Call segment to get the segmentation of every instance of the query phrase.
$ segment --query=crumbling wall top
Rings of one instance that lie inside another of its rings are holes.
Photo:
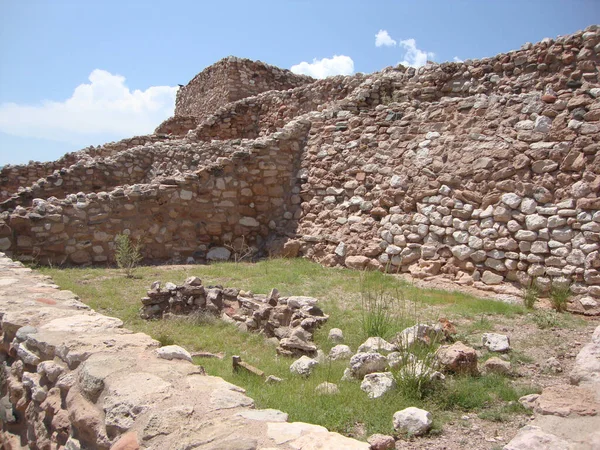
[[[180,87],[176,101],[175,116],[189,116],[202,119],[211,114],[220,107],[230,102],[235,101],[270,90],[286,90],[314,82],[313,78],[303,75],[297,75],[288,70],[269,65],[262,62],[229,56],[206,68],[192,79],[187,85]]]

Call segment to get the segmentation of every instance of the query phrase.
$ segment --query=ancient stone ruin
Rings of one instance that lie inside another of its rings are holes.
[[[317,305],[317,298],[298,296],[282,297],[275,288],[268,295],[258,294],[220,286],[203,286],[199,277],[190,277],[180,286],[168,282],[162,288],[160,282],[155,282],[142,300],[143,307],[140,312],[141,317],[145,319],[164,318],[170,316],[177,316],[209,314],[235,324],[240,330],[259,332],[267,338],[275,338],[278,343],[277,353],[287,356],[316,356],[317,346],[312,342],[314,331],[329,319]]]
[[[156,133],[69,154],[55,162],[3,167],[0,177],[1,204],[0,249],[16,259],[58,264],[102,264],[112,261],[115,235],[125,233],[141,243],[146,260],[168,262],[202,262],[212,250],[225,246],[237,251],[248,245],[255,255],[302,255],[329,266],[406,272],[421,278],[437,276],[485,289],[512,293],[535,280],[543,290],[563,284],[575,294],[571,309],[588,314],[600,313],[600,87],[599,78],[600,30],[594,26],[575,34],[525,45],[519,50],[480,60],[435,64],[417,69],[397,66],[369,75],[338,76],[316,81],[259,63],[229,57],[207,69],[178,91],[176,115],[158,127]]]

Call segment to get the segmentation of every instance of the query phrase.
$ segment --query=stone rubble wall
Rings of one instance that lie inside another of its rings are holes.
[[[369,450],[369,444],[350,439],[316,425],[287,422],[287,413],[275,410],[257,410],[244,390],[218,377],[206,375],[202,367],[192,364],[190,355],[178,346],[159,347],[159,343],[147,335],[124,330],[122,320],[100,315],[81,302],[72,292],[59,290],[52,280],[14,262],[0,252],[0,418],[0,448],[8,450],[35,450],[128,449],[141,448],[152,450],[191,448],[206,450],[241,448],[249,450],[264,449],[310,449],[319,443],[328,448],[342,448],[350,450]]]
[[[265,64],[259,61],[254,61],[230,56],[208,67],[196,76],[186,85],[180,88],[177,93],[175,112],[175,117],[182,116],[194,117],[200,122],[219,108],[229,103],[267,91],[274,90],[282,91],[310,83],[314,81],[311,77],[295,74],[289,71]]]
[[[199,167],[195,172],[189,172],[169,177],[156,177],[151,183],[120,187],[109,192],[69,194],[66,198],[35,199],[31,208],[18,207],[11,213],[3,212],[5,219],[0,230],[0,247],[23,260],[35,260],[40,262],[85,264],[112,261],[115,237],[119,234],[128,234],[142,245],[142,255],[149,260],[171,261],[203,260],[209,247],[227,244],[237,248],[246,244],[261,250],[266,244],[267,238],[279,229],[287,229],[299,216],[297,189],[295,175],[299,165],[298,156],[304,144],[310,125],[306,120],[289,123],[284,131],[258,141],[243,141],[229,157],[218,157],[214,164]]]
[[[154,134],[163,134],[177,136],[185,136],[190,130],[194,130],[198,124],[198,119],[194,117],[188,116],[175,116],[166,120],[157,127]]]
[[[348,77],[338,76],[320,80],[308,85],[285,91],[271,91],[230,103],[219,108],[203,120],[194,131],[197,140],[204,141],[216,139],[221,140],[245,138],[254,138],[271,134],[282,127],[291,120],[310,112],[323,109],[324,105],[344,99],[357,89],[366,77],[361,74]]]
[[[240,141],[233,145],[222,143],[218,145],[202,142],[191,142],[184,139],[170,139],[153,142],[152,141],[123,150],[105,157],[90,159],[82,159],[68,168],[55,172],[49,176],[38,180],[2,203],[0,209],[4,211],[12,210],[18,206],[29,207],[34,199],[63,198],[73,194],[107,191],[127,184],[148,183],[160,176],[179,176],[184,172],[193,172],[204,166],[217,163],[219,157],[228,157],[237,151]]]
[[[600,85],[598,76],[600,33],[595,26],[582,32],[523,46],[520,50],[480,60],[429,65],[418,69],[398,67],[367,76],[334,77],[283,91],[272,90],[221,106],[184,137],[160,143],[145,144],[112,156],[134,165],[149,160],[140,173],[138,191],[154,192],[165,177],[177,179],[181,189],[197,192],[195,173],[202,165],[218,164],[246,146],[276,137],[291,124],[304,123],[310,128],[306,139],[298,140],[278,178],[285,180],[285,196],[277,198],[279,189],[263,189],[274,180],[264,172],[270,183],[260,182],[262,168],[249,180],[243,166],[255,167],[253,158],[243,160],[231,173],[230,181],[248,183],[244,194],[238,188],[237,201],[223,211],[221,197],[204,197],[202,212],[188,212],[196,203],[169,196],[158,189],[157,196],[172,209],[167,220],[152,195],[140,200],[103,200],[104,222],[92,226],[111,237],[126,229],[146,240],[149,257],[165,260],[202,253],[211,246],[244,236],[270,253],[301,254],[328,265],[409,272],[418,277],[444,276],[457,282],[514,294],[517,290],[498,283],[528,284],[535,278],[543,290],[559,284],[570,284],[578,299],[571,308],[593,315],[599,311],[600,283]],[[3,207],[5,224],[0,230],[0,247],[20,257],[29,257],[46,244],[52,224],[37,226],[21,217],[40,215],[24,202],[25,208]],[[235,208],[260,204],[266,191],[276,208],[260,219],[260,228],[212,225],[214,207],[238,220],[248,214]],[[63,191],[41,190],[32,195],[45,199],[83,193],[96,203],[96,186],[89,186],[80,173]],[[109,164],[109,158],[94,158],[87,167],[89,178],[112,189],[122,181],[102,179],[102,164]],[[69,256],[75,246],[90,245],[89,235],[70,229],[61,239],[69,242]],[[109,245],[97,243],[98,259],[76,258],[81,263],[108,260]],[[111,202],[128,202],[133,213],[114,213]],[[165,245],[153,236],[162,229],[170,230]],[[45,251],[64,261],[66,247]],[[262,162],[279,168],[279,162],[265,156]],[[50,216],[58,222],[71,221],[58,213]],[[124,188],[126,199],[133,188]],[[270,158],[282,152],[272,149]],[[181,234],[182,246],[174,244]]]
[[[159,282],[154,282],[146,297],[142,298],[142,307],[139,315],[144,319],[162,319],[172,316],[194,316],[201,317],[204,313],[234,324],[241,330],[261,333],[266,338],[272,338],[278,346],[277,353],[286,356],[300,356],[305,355],[313,357],[317,355],[317,348],[313,341],[313,332],[329,319],[318,306],[318,300],[312,297],[296,296],[285,297],[280,295],[278,289],[272,289],[268,295],[249,292],[233,288],[224,288],[220,286],[205,286],[198,277],[190,277],[181,286],[168,282],[163,285]]]
[[[68,153],[56,161],[48,162],[34,162],[24,165],[7,165],[0,169],[0,202],[5,201],[22,190],[35,185],[41,179],[56,177],[62,175],[71,165],[86,163],[96,159],[110,157],[122,151],[141,145],[164,141],[167,137],[155,135],[148,135],[124,139],[120,141],[108,143],[97,147],[90,147],[76,152]]]

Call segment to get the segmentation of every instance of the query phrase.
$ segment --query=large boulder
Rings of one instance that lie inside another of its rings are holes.
[[[443,370],[456,373],[463,373],[474,374],[478,373],[477,366],[477,354],[475,350],[459,341],[451,345],[441,346],[436,353],[436,358]]]
[[[414,407],[410,407],[400,411],[396,412],[393,417],[393,425],[395,430],[400,433],[418,436],[426,433],[431,428],[432,420],[431,413],[425,410]]]

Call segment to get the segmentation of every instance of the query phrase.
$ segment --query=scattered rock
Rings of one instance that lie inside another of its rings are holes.
[[[550,372],[555,374],[560,373],[563,371],[562,366],[559,360],[555,357],[550,357],[544,362],[543,367],[546,371]]]
[[[353,377],[357,379],[362,380],[364,376],[370,373],[383,372],[387,366],[387,358],[379,353],[358,353],[350,358],[350,370]]]
[[[304,377],[308,377],[312,373],[313,369],[318,363],[317,361],[304,355],[292,363],[290,367],[290,372]]]
[[[485,347],[489,350],[495,352],[506,352],[510,350],[510,344],[508,336],[500,334],[492,333],[485,333],[482,338],[482,342]]]
[[[282,378],[272,375],[270,375],[265,379],[265,383],[268,384],[273,384],[280,383],[284,380]]]
[[[486,373],[496,373],[504,375],[509,375],[512,370],[510,362],[501,359],[497,357],[492,357],[485,361],[484,365],[484,369]]]
[[[503,447],[503,450],[572,450],[572,447],[570,443],[552,434],[543,431],[540,427],[528,425],[522,428],[519,432],[516,437],[511,440],[508,444]]]
[[[403,410],[396,412],[393,417],[393,425],[395,430],[400,433],[417,436],[425,434],[431,427],[432,421],[431,413],[425,410],[414,407],[410,407]]]
[[[441,327],[434,327],[424,324],[418,324],[405,329],[396,335],[394,342],[399,347],[408,348],[417,342],[420,342],[428,345],[434,341],[440,341],[443,337],[443,333]]]
[[[207,260],[212,261],[228,261],[231,255],[231,251],[224,247],[215,247],[210,249],[206,256]]]
[[[344,342],[344,338],[342,330],[338,328],[333,328],[329,331],[328,336],[328,340],[331,342],[335,343],[340,344]]]
[[[372,373],[365,375],[361,384],[360,388],[368,394],[369,398],[379,398],[396,387],[396,382],[393,375],[389,372],[385,372],[381,373]]]
[[[442,346],[437,350],[436,359],[444,370],[457,373],[478,374],[477,363],[477,354],[475,350],[459,341],[451,345]]]
[[[333,361],[338,360],[350,359],[354,354],[349,346],[342,344],[334,346],[329,353],[328,358]]]
[[[325,382],[322,383],[318,385],[317,385],[314,392],[320,395],[332,395],[339,394],[339,389],[337,385],[333,383]]]
[[[371,447],[371,450],[394,450],[395,446],[395,439],[391,436],[379,434],[372,434],[367,440]]]
[[[383,339],[379,337],[370,337],[358,348],[358,352],[369,352],[388,353],[396,351],[396,347]]]
[[[169,360],[177,359],[192,362],[192,358],[189,352],[183,348],[179,346],[175,345],[169,345],[167,346],[163,346],[156,350],[157,355],[161,358]]]

